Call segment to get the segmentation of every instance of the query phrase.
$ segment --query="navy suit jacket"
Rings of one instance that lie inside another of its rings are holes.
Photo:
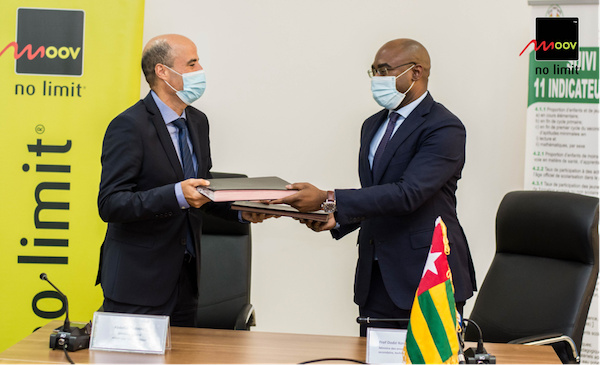
[[[171,138],[157,106],[150,94],[116,117],[107,128],[102,149],[102,170],[98,201],[100,217],[109,224],[102,248],[98,279],[102,285],[104,296],[115,301],[136,305],[155,306],[164,304],[175,288],[182,267],[186,238],[186,226],[189,221],[197,253],[199,253],[202,220],[199,208],[181,209],[177,202],[173,186],[184,179],[183,171]],[[186,107],[186,113],[190,138],[198,163],[198,177],[210,178],[211,162],[208,121],[206,115],[193,107]],[[232,220],[237,219],[237,213],[230,210],[227,204],[208,203],[201,209]]]
[[[359,305],[365,305],[368,296],[371,271],[375,253],[378,260],[385,286],[395,304],[402,309],[411,309],[431,243],[436,219],[440,215],[447,226],[450,249],[449,261],[455,288],[455,300],[460,303],[472,296],[476,287],[474,270],[466,238],[457,218],[455,194],[465,160],[466,131],[460,120],[428,94],[400,126],[388,144],[381,158],[380,168],[372,175],[368,159],[370,144],[377,129],[386,119],[389,112],[385,109],[368,118],[362,126],[359,160],[359,173],[362,189],[336,189],[337,212],[336,218],[341,227],[331,233],[337,239],[360,227],[358,240],[359,254],[355,280],[355,302]]]

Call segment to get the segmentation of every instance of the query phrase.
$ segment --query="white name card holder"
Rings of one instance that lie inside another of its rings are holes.
[[[404,357],[404,349],[407,333],[407,329],[395,329],[368,327],[367,333],[366,364],[382,364],[386,363],[391,364],[405,364]]]
[[[169,316],[147,315],[128,314],[107,312],[95,312],[93,319],[92,330],[90,342],[90,350],[97,350],[127,352],[153,354],[164,354],[166,349],[170,349],[170,331]]]

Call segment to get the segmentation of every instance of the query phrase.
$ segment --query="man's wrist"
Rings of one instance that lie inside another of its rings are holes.
[[[328,196],[328,191],[322,190],[321,191],[321,204],[325,202],[327,200]]]
[[[326,191],[325,194],[325,199],[321,206],[322,209],[327,213],[332,213],[336,212],[337,208],[336,205],[335,192],[333,191]]]
[[[175,193],[178,204],[179,205],[181,209],[186,209],[190,208],[190,204],[186,200],[182,190],[181,182],[177,182],[174,186]]]

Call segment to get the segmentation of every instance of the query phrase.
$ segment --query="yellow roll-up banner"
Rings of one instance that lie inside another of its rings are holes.
[[[95,285],[100,246],[105,232],[105,224],[100,220],[96,204],[101,166],[100,157],[103,135],[110,120],[139,99],[144,2],[140,0],[71,1],[65,0],[1,0],[0,8],[0,160],[2,175],[0,181],[0,317],[0,351],[4,350],[51,320],[64,318],[65,300],[39,274],[44,273],[68,297],[69,315],[72,322],[87,322],[102,303],[101,287]]]

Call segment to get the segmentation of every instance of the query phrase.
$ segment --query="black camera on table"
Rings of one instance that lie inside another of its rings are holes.
[[[55,349],[65,349],[68,351],[75,351],[89,347],[91,326],[87,325],[83,329],[75,328],[70,328],[70,332],[62,331],[63,327],[60,327],[54,330],[50,337],[50,348]]]

